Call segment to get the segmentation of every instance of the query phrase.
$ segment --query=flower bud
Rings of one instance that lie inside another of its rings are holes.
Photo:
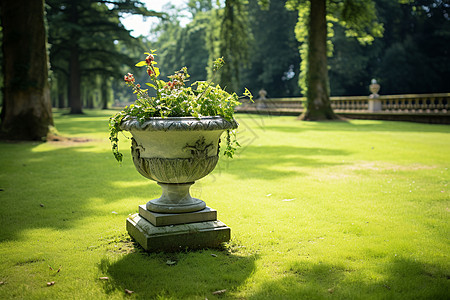
[[[145,60],[148,65],[150,65],[153,60],[154,62],[154,56],[151,54],[147,56]]]

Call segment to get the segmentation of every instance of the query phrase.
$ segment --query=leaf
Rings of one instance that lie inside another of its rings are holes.
[[[224,289],[222,290],[218,290],[212,293],[214,295],[219,295],[223,294],[228,290]]]
[[[171,266],[176,264],[177,262],[178,261],[167,260],[166,262],[166,266],[167,265]]]
[[[154,85],[150,83],[145,83],[146,85],[151,87],[155,89],[156,89],[155,85]]]
[[[153,67],[153,68],[155,72],[155,76],[158,77],[160,74],[159,68],[157,67]]]
[[[141,61],[139,62],[134,66],[139,67],[146,66],[147,65],[146,61]]]

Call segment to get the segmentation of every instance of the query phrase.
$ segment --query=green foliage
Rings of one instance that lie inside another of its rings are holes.
[[[297,67],[301,61],[297,51],[299,44],[295,38],[294,27],[297,21],[297,13],[286,10],[284,6],[284,1],[270,1],[270,6],[263,10],[258,4],[256,0],[249,1],[248,13],[249,30],[252,32],[253,38],[249,43],[250,47],[249,52],[250,54],[248,66],[242,69],[241,77],[241,86],[246,86],[255,93],[264,88],[267,92],[268,98],[273,97],[290,97],[299,95],[297,82],[298,76]]]
[[[74,101],[83,101],[87,104],[93,92],[102,90],[100,85],[94,85],[97,75],[110,81],[117,80],[121,77],[123,65],[132,66],[135,59],[134,53],[138,48],[140,52],[144,48],[139,39],[133,38],[120,22],[120,16],[124,13],[132,13],[144,15],[161,17],[163,14],[146,10],[139,1],[134,0],[106,3],[102,1],[80,0],[76,1],[68,0],[47,0],[46,4],[47,18],[49,27],[48,34],[50,49],[50,61],[55,80],[59,84],[53,86],[54,94],[56,89],[78,90],[81,99],[69,99],[69,105]],[[70,80],[78,76],[79,80]],[[123,46],[128,47],[125,52]]]
[[[148,55],[145,61],[141,61],[135,65],[138,67],[146,66],[152,82],[146,84],[155,90],[156,97],[149,96],[146,89],[141,89],[140,84],[136,84],[133,75],[129,73],[125,76],[125,80],[132,89],[137,98],[134,104],[126,107],[120,112],[111,117],[109,122],[110,138],[113,153],[117,161],[121,162],[123,155],[119,152],[118,143],[118,133],[121,131],[120,126],[122,122],[136,118],[141,124],[150,118],[158,117],[162,118],[173,117],[186,117],[191,116],[197,118],[204,116],[221,116],[228,120],[232,120],[235,106],[240,104],[238,95],[235,93],[230,94],[217,85],[212,82],[200,81],[195,82],[189,87],[185,86],[185,82],[190,76],[185,67],[178,71],[173,75],[169,76],[169,81],[158,80],[159,68],[155,67],[156,61],[154,60],[155,50],[152,50]],[[231,130],[227,130],[226,146],[223,154],[231,158],[239,144],[236,139],[231,137],[233,134]],[[213,70],[215,74],[224,64],[224,60],[220,58],[213,62]],[[252,99],[251,93],[247,89],[243,95]]]
[[[357,0],[349,1],[329,1],[327,9],[327,23],[328,28],[327,33],[327,46],[328,56],[332,57],[334,49],[332,39],[334,35],[333,24],[338,24],[344,28],[347,37],[352,37],[357,38],[360,43],[365,44],[373,43],[374,37],[381,37],[383,32],[383,26],[377,20],[375,4],[373,1]],[[299,86],[300,86],[303,94],[307,94],[307,88],[306,77],[308,66],[308,52],[307,48],[308,40],[308,27],[309,9],[310,1],[287,0],[286,7],[289,9],[298,11],[298,22],[296,26],[295,32],[297,40],[301,43],[300,50],[301,61],[300,68]]]
[[[368,86],[372,78],[376,78],[381,85],[381,94],[419,93],[448,92],[448,85],[446,80],[450,75],[450,68],[446,46],[450,41],[450,28],[445,16],[445,6],[443,2],[437,2],[430,0],[417,1],[400,5],[399,1],[377,0],[376,7],[380,22],[384,24],[384,31],[383,38],[378,38],[370,45],[362,45],[354,38],[348,38],[340,24],[335,24],[336,32],[333,42],[335,46],[335,52],[333,57],[329,59],[330,69],[330,82],[332,95],[338,96],[345,95],[363,95],[369,93]]]
[[[192,82],[203,80],[209,76],[207,72],[209,61],[208,57],[209,55],[206,36],[209,30],[212,12],[205,9],[209,6],[201,6],[189,9],[193,15],[192,21],[182,27],[179,22],[179,11],[175,9],[168,9],[168,17],[160,22],[154,30],[154,34],[158,37],[150,43],[152,48],[165,49],[165,52],[159,54],[158,58],[159,62],[165,66],[165,70],[161,70],[161,76],[165,77],[170,75],[169,70],[175,70],[182,66],[186,66],[190,73]]]
[[[240,83],[240,72],[242,67],[247,65],[249,61],[249,44],[252,40],[252,36],[249,30],[247,5],[248,7],[248,0],[226,0],[224,8],[219,10],[216,15],[219,21],[219,33],[218,38],[216,35],[217,43],[212,45],[210,52],[210,57],[223,57],[228,63],[220,72],[218,78],[219,84],[229,90],[235,90]]]
[[[377,46],[375,44],[371,47],[362,45],[354,38],[350,39],[346,36],[344,28],[337,23],[334,30],[335,34],[333,38],[334,50],[333,56],[329,58],[329,64],[330,88],[332,96],[351,95],[366,95],[368,92],[368,81],[370,84],[371,74],[367,74],[371,64],[375,61],[374,52],[370,49]]]
[[[346,30],[346,35],[349,37],[355,37],[362,44],[371,44],[374,40],[375,37],[381,37],[383,34],[383,25],[377,21],[377,11],[374,1],[360,0],[354,0],[350,1],[345,1],[343,5],[337,5],[336,7],[332,7],[331,9],[340,21],[340,23]]]

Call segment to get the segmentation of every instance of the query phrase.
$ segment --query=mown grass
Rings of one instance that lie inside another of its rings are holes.
[[[83,116],[69,116],[55,111],[56,126],[62,135],[91,139],[87,142],[0,143],[0,288],[0,299],[120,299],[124,297],[154,299],[447,299],[450,291],[449,231],[450,179],[450,126],[374,121],[324,122],[298,122],[292,117],[267,117],[239,114],[241,148],[234,160],[222,159],[214,172],[193,186],[193,195],[203,199],[219,212],[219,219],[232,228],[232,240],[223,249],[146,254],[127,236],[124,219],[137,211],[137,206],[161,194],[159,186],[139,175],[131,162],[128,141],[123,137],[124,163],[119,167],[110,151],[107,135],[107,119],[113,111],[89,111]],[[213,291],[224,289],[225,293],[214,296]],[[135,293],[126,295],[125,288]],[[168,259],[177,264],[167,265]]]

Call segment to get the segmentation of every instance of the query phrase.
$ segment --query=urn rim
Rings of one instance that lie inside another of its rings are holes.
[[[122,122],[120,126],[120,130],[133,131],[131,130],[148,131],[195,131],[206,130],[210,131],[215,130],[219,130],[236,129],[239,125],[234,118],[230,120],[226,119],[221,116],[210,116],[194,117],[191,116],[187,117],[155,117],[147,118],[143,123],[139,122],[136,116]]]

